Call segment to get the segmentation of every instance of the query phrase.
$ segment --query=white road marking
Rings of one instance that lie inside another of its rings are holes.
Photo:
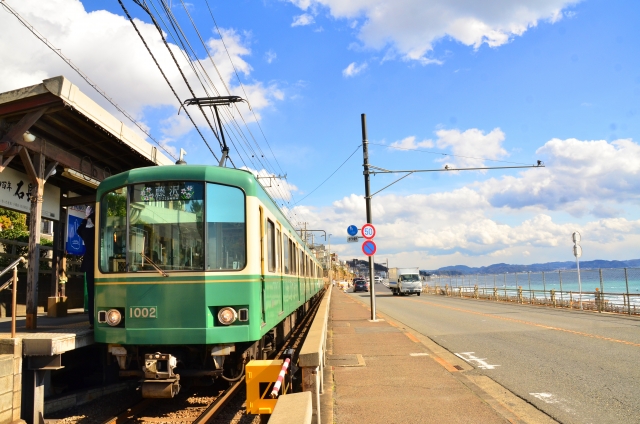
[[[528,393],[532,396],[548,404],[552,404],[556,407],[563,410],[568,413],[575,414],[574,409],[568,406],[566,400],[558,397],[554,394],[541,392],[542,393]]]
[[[429,356],[429,354],[427,353],[410,353],[410,356],[415,356],[413,357],[422,356]]]
[[[455,353],[455,355],[469,363],[475,365],[479,368],[487,370],[492,370],[501,365],[494,365],[488,364],[485,360],[488,358],[478,358],[473,354],[476,352],[464,352],[462,353]]]
[[[530,395],[535,397],[545,402],[546,403],[551,404],[560,403],[560,399],[559,401],[556,396],[550,393],[530,393]]]

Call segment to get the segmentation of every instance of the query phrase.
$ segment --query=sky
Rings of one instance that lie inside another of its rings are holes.
[[[525,264],[573,260],[571,233],[581,232],[584,259],[622,260],[640,258],[640,46],[637,26],[640,2],[627,0],[347,0],[164,0],[188,43],[181,44],[162,9],[162,0],[145,0],[163,30],[174,61],[146,11],[132,0],[121,0],[177,95],[172,91],[117,0],[0,0],[0,53],[0,93],[39,83],[44,79],[63,74],[89,96],[152,142],[158,141],[172,156],[185,149],[187,163],[217,165],[221,149],[204,116],[191,106],[188,110],[203,136],[197,132],[177,99],[236,94],[248,101],[222,111],[232,162],[261,176],[278,175],[286,178],[260,179],[294,224],[332,234],[325,242],[322,232],[314,232],[314,242],[329,244],[341,259],[365,258],[360,243],[346,243],[347,226],[366,224],[364,189],[361,114],[366,114],[370,164],[389,170],[438,170],[411,175],[372,196],[372,220],[377,229],[375,262],[432,269],[452,265],[482,266],[497,263]],[[11,13],[16,12],[148,131],[142,133]],[[377,192],[405,174],[371,175],[371,193]],[[545,167],[470,171],[443,171],[445,166],[459,168],[530,166],[541,160]]]

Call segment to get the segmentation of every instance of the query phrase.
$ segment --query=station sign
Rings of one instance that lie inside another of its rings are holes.
[[[7,167],[0,173],[0,207],[24,213],[29,214],[31,209],[31,197],[37,194],[35,188],[26,174]],[[47,219],[57,221],[60,217],[59,213],[60,209],[60,188],[49,184],[45,184],[44,189],[42,212],[41,217]]]
[[[375,227],[371,224],[367,223],[362,227],[361,232],[363,237],[369,240],[370,239],[374,238],[376,233]]]
[[[375,242],[372,240],[366,240],[362,245],[362,249],[363,253],[367,256],[373,256],[375,253],[377,248]]]

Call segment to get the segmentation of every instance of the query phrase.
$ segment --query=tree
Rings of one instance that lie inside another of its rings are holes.
[[[29,233],[27,227],[27,214],[0,208],[0,222],[2,225],[2,230],[0,230],[0,239],[22,242],[28,244],[29,240]],[[26,256],[28,253],[28,246],[16,246],[16,254],[20,256]],[[15,258],[4,257],[0,259],[0,266],[4,267],[10,264]],[[9,243],[0,243],[6,253],[10,253],[12,248],[13,244]],[[41,237],[40,244],[44,246],[52,246],[52,241]],[[49,264],[42,261],[41,268],[48,268]],[[40,255],[46,255],[46,251],[42,251]],[[25,265],[20,263],[19,268]]]

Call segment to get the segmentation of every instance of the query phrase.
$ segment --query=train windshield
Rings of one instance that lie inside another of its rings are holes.
[[[175,181],[138,184],[121,188],[105,195],[101,200],[100,249],[100,267],[102,272],[138,272],[145,271],[160,272],[238,269],[244,268],[246,247],[244,201],[244,194],[240,189],[208,183]]]

